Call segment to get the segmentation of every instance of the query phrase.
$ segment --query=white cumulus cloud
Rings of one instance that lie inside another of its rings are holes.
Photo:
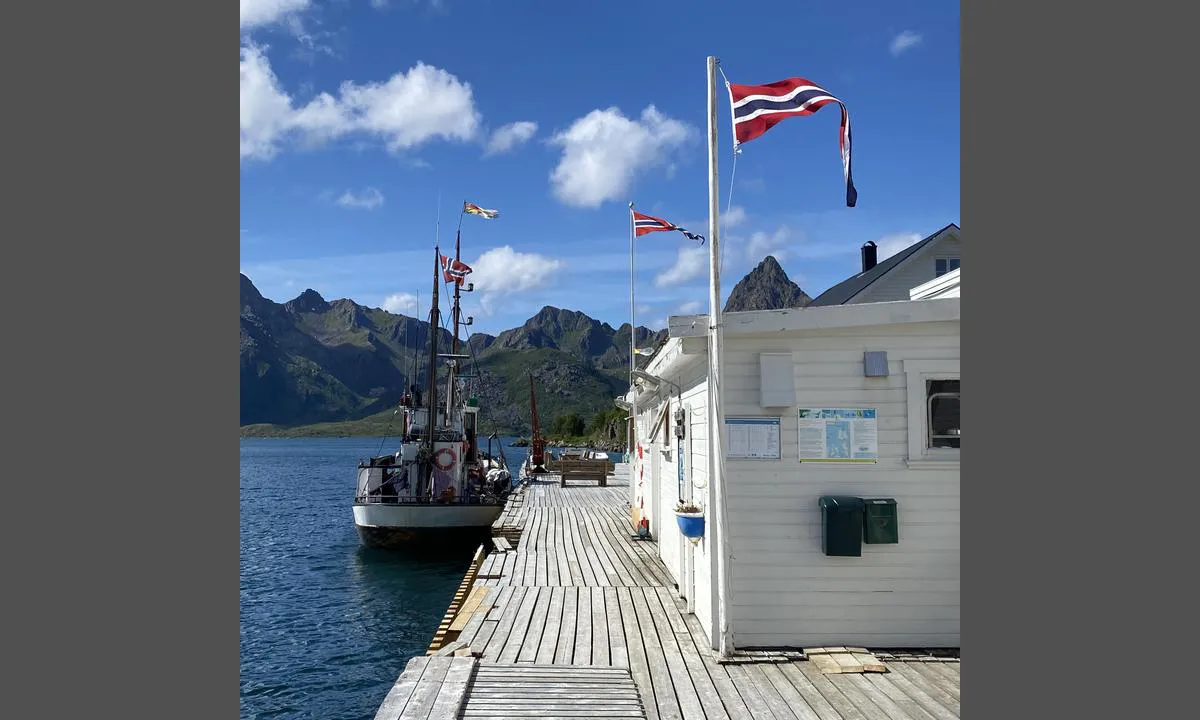
[[[487,250],[471,266],[473,271],[468,278],[480,293],[479,305],[485,315],[493,315],[496,301],[506,295],[519,293],[545,286],[553,277],[554,273],[562,267],[563,262],[540,254],[516,252],[508,245]]]
[[[374,209],[380,206],[384,203],[384,197],[378,189],[371,187],[367,187],[361,194],[356,194],[350,190],[346,190],[335,202],[342,207],[351,208]]]
[[[893,56],[897,56],[921,43],[923,38],[920,34],[907,30],[900,33],[893,38],[890,44],[889,49]]]
[[[877,249],[877,257],[878,261],[882,261],[894,255],[922,239],[922,236],[918,233],[912,232],[887,235],[876,241]]]
[[[491,155],[502,154],[531,139],[538,129],[537,123],[530,121],[519,121],[502,126],[493,132],[485,150],[485,155]]]
[[[731,206],[725,213],[717,215],[724,228],[733,228],[745,223],[747,216],[745,208],[741,206]]]
[[[418,300],[414,294],[406,293],[397,293],[389,296],[383,300],[382,309],[394,314],[399,314],[416,309]]]
[[[697,314],[701,312],[703,305],[700,301],[690,301],[682,304],[679,308],[678,312],[683,315],[688,315]]]
[[[242,29],[265,26],[280,21],[285,18],[308,8],[310,0],[240,0],[240,25]]]
[[[679,284],[701,276],[707,271],[708,259],[708,248],[702,248],[684,247],[679,250],[675,264],[665,271],[657,275],[654,282],[657,287],[665,287]]]
[[[562,155],[550,178],[554,196],[564,204],[575,207],[594,208],[605,202],[624,199],[635,178],[649,169],[667,164],[671,154],[692,137],[695,131],[691,126],[663,114],[652,105],[644,110],[639,119],[626,118],[617,108],[597,109],[578,119],[566,130],[554,135],[549,142],[562,149]]]
[[[787,227],[781,226],[772,233],[758,231],[753,233],[746,244],[748,259],[751,263],[758,263],[768,255],[772,255],[778,260],[782,261],[787,254],[787,246],[791,233]]]
[[[337,97],[323,91],[302,107],[294,107],[292,98],[282,88],[265,54],[266,48],[251,44],[241,46],[241,157],[268,161],[290,140],[312,147],[349,134],[358,134],[381,141],[393,152],[407,150],[434,139],[468,141],[477,135],[482,118],[475,106],[471,87],[447,71],[419,62],[406,72],[398,72],[384,82],[359,84],[345,81],[339,88]]]

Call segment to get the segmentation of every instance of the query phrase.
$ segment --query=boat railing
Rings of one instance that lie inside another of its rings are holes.
[[[442,499],[434,497],[425,497],[403,496],[372,494],[366,495],[356,495],[355,504],[404,505],[488,505],[501,504],[505,502],[506,496],[493,494],[479,495],[472,493],[464,496],[456,496],[450,499]]]

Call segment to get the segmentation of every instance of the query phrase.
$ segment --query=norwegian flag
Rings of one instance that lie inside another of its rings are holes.
[[[678,231],[690,239],[698,241],[703,245],[705,238],[701,235],[690,232],[667,221],[635,211],[631,211],[633,215],[635,236],[641,236],[651,232],[664,231]]]
[[[465,280],[466,275],[472,272],[472,268],[461,261],[443,255],[441,258],[444,282],[449,283],[453,282],[461,286]]]
[[[857,199],[857,193],[852,180],[851,161],[851,132],[847,109],[841,101],[816,84],[806,79],[797,77],[763,85],[740,85],[727,83],[732,105],[736,144],[740,145],[758,137],[786,117],[811,115],[826,105],[835,103],[841,107],[841,118],[839,142],[847,191],[847,207],[855,207]]]

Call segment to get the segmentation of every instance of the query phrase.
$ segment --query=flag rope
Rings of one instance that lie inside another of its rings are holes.
[[[741,152],[736,137],[736,131],[732,133],[733,151],[733,156],[731,170],[730,187],[727,196],[727,206],[725,214],[721,219],[723,223],[727,223],[727,219],[732,207],[732,198],[736,171],[737,159]],[[718,71],[721,75],[725,83],[727,91],[730,91],[730,83],[727,77],[723,71],[721,60],[719,58],[716,63]],[[724,272],[724,265],[726,254],[727,245],[723,243],[721,247],[721,251],[720,268],[722,273]],[[728,228],[727,224],[722,225],[722,235]],[[733,121],[732,110],[732,96],[730,93],[731,107],[731,122]]]

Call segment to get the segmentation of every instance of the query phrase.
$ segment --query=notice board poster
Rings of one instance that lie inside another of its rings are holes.
[[[874,463],[878,461],[878,435],[877,412],[876,408],[799,408],[798,413],[798,434],[799,458],[801,462],[851,463]]]
[[[725,421],[727,438],[726,457],[730,459],[780,459],[781,417],[727,417]]]

